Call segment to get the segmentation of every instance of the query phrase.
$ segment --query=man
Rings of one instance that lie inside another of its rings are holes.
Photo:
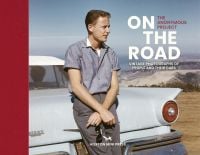
[[[118,59],[114,51],[108,46],[105,43],[110,32],[110,13],[100,10],[91,10],[86,14],[85,22],[88,33],[87,39],[78,42],[70,46],[69,47],[66,53],[65,64],[65,71],[67,71],[70,83],[70,90],[74,97],[73,106],[74,118],[76,122],[88,151],[90,155],[121,155],[121,150],[119,145],[115,145],[120,143],[120,135],[119,124],[116,111],[118,88],[119,90],[117,72],[120,68],[118,63]],[[99,144],[106,144],[104,145],[97,145]]]

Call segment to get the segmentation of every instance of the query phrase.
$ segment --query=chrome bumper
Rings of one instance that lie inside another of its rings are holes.
[[[181,142],[181,139],[182,135],[179,131],[171,130],[173,131],[167,134],[159,135],[146,138],[144,138],[128,140],[124,142],[123,153],[125,155],[187,155],[187,152],[184,146]]]

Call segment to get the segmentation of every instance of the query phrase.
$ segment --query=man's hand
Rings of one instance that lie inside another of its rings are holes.
[[[89,127],[91,125],[98,126],[101,122],[102,120],[99,113],[97,112],[95,112],[91,114],[88,120],[88,122],[86,126],[87,127]]]
[[[114,125],[116,123],[114,115],[108,110],[106,109],[104,109],[100,111],[100,116],[105,124],[110,125]]]

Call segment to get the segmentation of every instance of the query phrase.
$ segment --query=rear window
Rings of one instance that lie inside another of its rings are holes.
[[[64,74],[63,66],[59,65],[55,66],[50,65],[52,66],[29,66],[29,89],[44,89],[61,88],[66,88],[67,86],[68,81],[65,72]]]

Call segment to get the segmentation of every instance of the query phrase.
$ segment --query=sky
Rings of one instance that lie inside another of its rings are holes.
[[[195,53],[199,55],[200,25],[200,0],[84,0],[29,0],[29,55],[50,55],[57,56],[64,59],[65,52],[68,46],[73,43],[87,37],[87,33],[84,22],[85,16],[88,11],[92,9],[98,9],[105,10],[111,13],[111,17],[110,21],[111,27],[111,32],[108,39],[107,44],[114,49],[117,54],[121,57],[128,57],[128,50],[129,46],[136,46],[140,48],[146,46],[144,35],[142,35],[142,28],[134,30],[129,28],[127,23],[129,16],[137,16],[141,18],[143,16],[154,16],[157,20],[157,16],[164,16],[170,20],[186,20],[188,24],[178,26],[176,30],[177,34],[176,36],[177,46],[180,48],[182,56],[187,56]],[[158,46],[152,44],[151,46],[156,48]]]

